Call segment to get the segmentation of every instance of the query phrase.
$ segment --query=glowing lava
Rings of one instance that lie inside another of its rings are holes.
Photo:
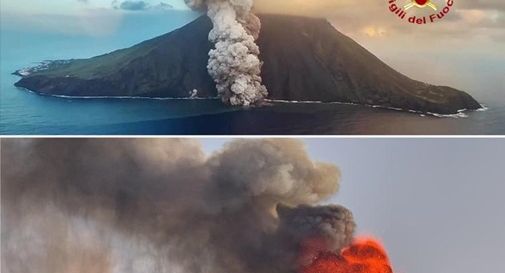
[[[392,267],[387,256],[387,254],[383,246],[375,239],[366,237],[362,237],[355,240],[352,245],[342,250],[341,255],[331,252],[324,252],[319,254],[310,265],[304,267],[301,271],[301,273],[393,273]]]

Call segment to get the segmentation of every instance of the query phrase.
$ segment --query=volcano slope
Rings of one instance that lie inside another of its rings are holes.
[[[261,59],[264,63],[262,75],[271,100],[340,102],[396,108],[442,114],[453,114],[463,109],[477,109],[482,106],[467,93],[445,86],[437,86],[413,80],[391,68],[353,40],[339,32],[327,20],[294,16],[262,15],[262,31],[258,41],[261,51]],[[14,85],[44,94],[72,96],[122,96],[160,98],[215,97],[217,93],[214,82],[207,72],[208,53],[212,46],[208,39],[208,34],[213,25],[207,16],[202,16],[182,28],[131,47],[88,59],[82,59],[54,62],[41,69],[33,69],[27,73],[16,72],[23,78]]]

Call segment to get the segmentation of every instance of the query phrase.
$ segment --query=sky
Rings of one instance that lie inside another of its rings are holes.
[[[77,13],[86,9],[111,9],[134,10],[143,10],[148,9],[151,7],[159,7],[160,2],[171,6],[176,9],[187,9],[182,0],[149,0],[141,1],[133,0],[129,1],[121,0],[58,0],[51,1],[37,0],[26,0],[22,1],[10,0],[2,1],[2,7],[4,12],[8,12],[30,14],[44,13],[67,14]]]
[[[345,205],[352,210],[357,222],[360,233],[380,236],[389,251],[396,273],[425,273],[429,272],[452,273],[488,273],[505,272],[505,266],[502,261],[505,250],[505,218],[501,216],[505,202],[503,198],[505,187],[503,180],[503,166],[505,151],[505,142],[498,139],[315,139],[306,139],[305,142],[311,158],[336,164],[342,172],[341,191],[329,201]],[[202,142],[205,152],[210,153],[222,146],[226,139],[204,139]]]
[[[348,0],[278,0],[274,1],[266,0],[256,0],[256,9],[263,13],[284,13],[328,18],[343,31],[356,36],[364,36],[378,39],[399,38],[404,36],[413,38],[413,34],[419,38],[428,39],[427,43],[433,38],[456,39],[460,38],[477,37],[484,38],[479,42],[505,42],[505,3],[500,0],[454,0],[455,5],[447,17],[439,23],[426,26],[419,26],[406,24],[398,19],[388,11],[388,4],[386,0],[364,0],[360,1]],[[170,8],[180,10],[187,10],[183,0],[55,0],[51,1],[37,0],[26,0],[22,1],[10,0],[2,0],[2,13],[8,13],[29,15],[44,14],[77,14],[86,10],[95,10],[99,9],[108,10],[113,9],[125,11],[133,11]],[[447,0],[431,0],[441,9]],[[402,5],[411,0],[397,0],[397,5]]]
[[[391,13],[386,0],[256,0],[256,11],[263,13],[283,13],[327,18],[336,28],[353,38],[392,67],[413,78],[435,84],[451,86],[481,97],[504,97],[505,81],[505,5],[503,0],[454,0],[455,5],[444,19],[432,24],[424,25],[410,24]],[[181,0],[24,0],[1,0],[2,25],[15,25],[21,29],[42,29],[48,32],[58,32],[105,37],[119,31],[126,18],[137,16],[141,13],[153,17],[153,22],[160,23],[160,17],[170,23],[173,12],[190,13]],[[413,8],[408,15],[427,15],[431,13],[423,9]],[[441,10],[447,0],[432,0]],[[401,6],[412,0],[395,0]],[[187,17],[189,22],[194,17]],[[143,29],[150,26],[143,24]]]

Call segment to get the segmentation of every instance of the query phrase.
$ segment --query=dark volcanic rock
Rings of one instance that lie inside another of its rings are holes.
[[[261,15],[263,27],[258,43],[261,49],[261,58],[264,63],[262,75],[269,92],[269,99],[302,101],[347,102],[445,114],[452,114],[461,109],[477,109],[482,106],[469,95],[449,87],[435,86],[413,80],[395,71],[351,39],[337,31],[326,20],[291,16]],[[197,89],[199,97],[215,97],[217,92],[214,83],[207,71],[208,52],[212,47],[207,38],[212,25],[208,17],[202,17],[180,29],[129,48],[88,59],[76,60],[49,65],[48,69],[27,74],[15,85],[41,93],[72,96],[125,96],[148,97],[189,97],[192,90]]]

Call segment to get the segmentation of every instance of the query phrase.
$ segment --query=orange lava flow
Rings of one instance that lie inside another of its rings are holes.
[[[322,253],[317,256],[310,265],[308,265],[302,268],[301,273],[393,273],[392,267],[387,256],[387,254],[383,246],[375,239],[366,237],[362,237],[355,240],[353,244],[342,251],[340,255],[335,253],[329,252]]]

